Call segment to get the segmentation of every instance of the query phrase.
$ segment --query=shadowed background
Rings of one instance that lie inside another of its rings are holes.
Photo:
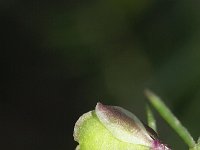
[[[167,104],[189,130],[196,140],[200,134],[199,125],[200,108],[200,42],[200,2],[195,0],[190,1],[182,0],[173,1],[143,0],[90,0],[82,1],[78,0],[44,1],[37,0],[33,1],[21,0],[0,0],[0,32],[1,36],[0,45],[1,52],[0,57],[1,64],[0,105],[1,148],[5,150],[15,149],[26,150],[66,150],[74,149],[77,143],[73,141],[73,127],[79,116],[88,111],[93,109],[98,101],[105,104],[118,105],[131,111],[145,122],[145,98],[143,92],[145,88],[150,88],[164,99]],[[176,149],[188,149],[178,137],[157,114],[158,128],[161,139]]]

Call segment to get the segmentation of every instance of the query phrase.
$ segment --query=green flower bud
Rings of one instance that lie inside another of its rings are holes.
[[[100,103],[97,103],[95,110],[89,112],[82,115],[78,120],[75,125],[74,132],[74,138],[79,144],[75,150],[170,150],[164,144],[160,143],[160,141],[155,138],[157,136],[152,134],[152,130],[151,132],[145,127],[135,115],[128,111],[120,107],[116,106],[107,106]]]

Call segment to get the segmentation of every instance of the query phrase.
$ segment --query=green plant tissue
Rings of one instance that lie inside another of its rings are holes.
[[[134,144],[122,141],[118,139],[109,131],[107,129],[100,121],[95,113],[95,111],[90,111],[90,112],[83,114],[78,120],[75,125],[74,132],[74,138],[79,144],[76,149],[79,150],[150,150],[150,148],[142,145]]]

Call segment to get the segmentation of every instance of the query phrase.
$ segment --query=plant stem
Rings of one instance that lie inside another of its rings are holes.
[[[145,94],[150,101],[150,102],[153,106],[159,113],[168,123],[178,134],[188,146],[189,146],[190,150],[198,150],[200,149],[195,149],[195,142],[192,137],[188,131],[180,122],[173,114],[170,110],[163,102],[159,97],[152,92],[146,89]]]
[[[152,128],[155,132],[157,132],[156,121],[152,111],[148,104],[147,104],[146,108],[147,114],[147,118],[148,126]]]

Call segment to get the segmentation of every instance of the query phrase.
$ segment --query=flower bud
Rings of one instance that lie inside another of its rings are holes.
[[[171,150],[167,146],[161,143],[156,137],[157,137],[154,133],[150,127],[144,126],[138,118],[133,114],[127,110],[117,106],[110,106],[104,105],[98,102],[94,110],[82,115],[78,120],[75,125],[74,132],[74,138],[79,144],[75,150]]]

